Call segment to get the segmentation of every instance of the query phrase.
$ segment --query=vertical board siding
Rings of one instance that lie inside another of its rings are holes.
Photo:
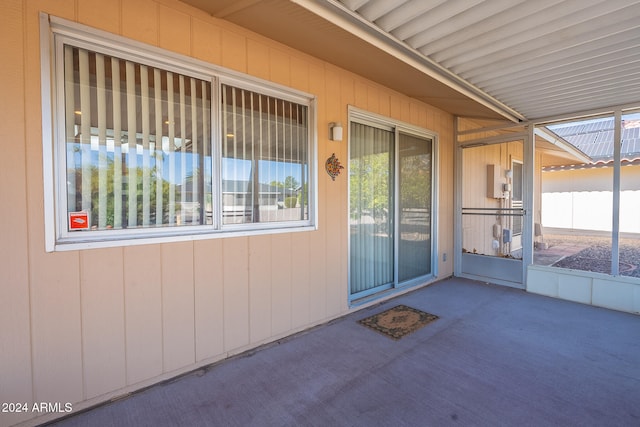
[[[278,49],[270,49],[269,52],[270,76],[270,80],[283,85],[288,86],[290,85],[290,76],[291,72],[290,65],[290,56]]]
[[[161,246],[135,246],[125,248],[123,268],[125,285],[125,308],[127,379],[128,386],[159,375],[163,372],[162,290]]]
[[[291,236],[291,247],[293,248],[290,261],[291,261],[290,267],[292,286],[291,290],[292,306],[292,310],[291,319],[293,328],[298,328],[304,325],[308,325],[312,319],[309,314],[311,301],[310,296],[310,284],[314,282],[314,277],[310,275],[311,262],[309,245],[310,239],[309,233],[296,233]]]
[[[194,18],[192,21],[192,53],[194,57],[211,63],[219,64],[221,61],[221,30],[206,22]]]
[[[223,30],[221,39],[222,51],[222,66],[238,71],[243,72],[247,72],[247,41],[245,37],[235,32]]]
[[[269,79],[270,69],[264,66],[265,64],[269,63],[269,46],[253,39],[249,39],[247,42],[247,73],[254,76],[265,79]]]
[[[453,204],[453,117],[348,72],[171,0],[83,1],[33,1],[27,2],[5,1],[0,6],[3,40],[11,40],[3,68],[2,95],[14,103],[2,107],[8,124],[0,130],[4,140],[14,141],[0,160],[2,181],[13,184],[2,188],[6,220],[0,225],[11,246],[3,243],[0,262],[10,283],[2,301],[3,364],[2,377],[11,387],[10,396],[0,387],[2,400],[52,401],[73,402],[76,409],[96,402],[105,396],[122,393],[160,379],[172,372],[188,370],[348,312],[348,130],[342,142],[328,141],[328,123],[340,121],[347,130],[347,105],[425,127],[440,134],[440,195],[439,250],[451,256],[440,268],[441,277],[453,272],[453,222],[450,218]],[[318,229],[314,231],[59,253],[44,253],[43,192],[41,126],[39,19],[40,11],[95,27],[310,93],[317,97],[317,167]],[[334,152],[346,168],[334,182],[325,172],[324,162]]]
[[[158,21],[160,30],[159,35],[159,46],[172,51],[186,55],[190,55],[191,51],[191,21],[190,16],[173,8],[167,7],[159,5]]]
[[[42,133],[40,93],[39,4],[23,2],[23,44],[9,45],[13,49],[23,49],[22,58],[16,60],[14,65],[20,64],[24,66],[24,86],[18,86],[19,81],[3,80],[0,84],[24,91],[23,95],[16,93],[9,106],[15,111],[6,116],[8,126],[23,126],[15,135],[10,137],[9,152],[13,148],[25,154],[24,163],[18,162],[8,166],[11,178],[2,184],[20,189],[20,181],[25,182],[26,205],[15,205],[9,209],[21,207],[21,211],[8,211],[15,216],[8,219],[8,225],[20,218],[26,218],[27,226],[24,235],[13,235],[11,231],[2,241],[11,250],[19,250],[21,243],[15,243],[13,239],[20,240],[28,245],[27,269],[24,279],[28,280],[29,304],[25,309],[30,317],[30,329],[27,336],[31,346],[21,350],[30,355],[31,376],[26,376],[20,389],[31,388],[33,402],[46,401],[80,401],[84,398],[83,394],[80,312],[79,258],[77,254],[44,254],[44,242],[42,149]],[[73,17],[74,8],[72,3],[55,2],[51,7],[51,11]],[[7,2],[0,2],[0,14],[5,15]],[[22,103],[24,118],[16,116]],[[10,367],[1,362],[0,368],[3,372]],[[8,66],[11,61],[7,58],[2,67]],[[14,265],[2,265],[11,271]],[[26,166],[26,174],[21,174],[21,169]],[[15,401],[12,395],[7,401]],[[0,262],[11,261],[11,257]],[[15,231],[20,231],[18,223]],[[19,328],[19,324],[9,326]]]
[[[158,27],[159,23],[158,12],[159,5],[153,0],[138,0],[136,1],[122,1],[122,22],[121,27],[122,35],[129,38],[135,39],[148,44],[158,46]],[[100,0],[106,5],[111,3]]]
[[[25,24],[22,20],[23,2],[19,0],[4,1],[0,13],[0,38],[3,44],[3,61],[0,67],[0,81],[12,83],[0,85],[0,99],[12,101],[0,103],[0,113],[4,120],[0,130],[0,141],[12,141],[3,145],[3,152],[0,158],[0,182],[12,184],[0,186],[0,199],[2,203],[2,220],[0,224],[0,233],[3,241],[11,244],[0,244],[0,263],[2,296],[0,302],[0,350],[2,362],[0,368],[0,402],[27,402],[33,400],[30,340],[29,268],[27,238],[27,219],[25,213],[27,205],[27,195],[24,121],[25,117],[25,99],[22,92],[25,85],[24,50]],[[0,414],[0,423],[14,424],[26,418],[28,413]]]
[[[280,255],[272,250],[271,236],[255,236],[250,239],[249,258],[249,310],[251,314],[250,323],[250,332],[251,342],[259,343],[265,340],[272,336],[272,308],[271,304],[272,294],[272,257]]]
[[[291,291],[292,287],[291,274],[291,252],[298,249],[291,246],[291,234],[277,234],[272,237],[271,253],[274,255],[271,258],[271,273],[272,289],[271,293],[272,325],[272,331],[273,335],[282,335],[287,331],[292,329],[291,318],[292,302]]]
[[[101,251],[86,251],[81,254],[81,296],[83,372],[85,398],[93,398],[126,386],[124,283],[122,274],[123,260],[121,247]]]
[[[162,319],[163,347],[163,372],[170,372],[195,363],[195,325],[193,253],[193,242],[183,242],[182,243],[162,245],[160,264],[162,271]]]
[[[331,142],[326,142],[328,138],[328,122],[335,121],[333,110],[331,119],[327,118],[325,75],[325,67],[312,64],[309,70],[309,92],[315,94],[318,100],[317,118],[318,122],[317,131],[317,158],[316,162],[317,172],[317,198],[319,202],[317,207],[318,215],[316,222],[319,231],[310,232],[310,249],[309,254],[310,266],[309,273],[313,280],[310,286],[310,301],[309,314],[310,318],[319,321],[327,318],[326,303],[326,284],[327,261],[325,256],[326,250],[326,244],[325,235],[327,231],[326,218],[327,201],[326,194],[326,189],[330,180],[324,179],[327,175],[324,169],[324,162],[328,156],[327,151],[331,149]]]
[[[120,29],[121,3],[127,2],[107,2],[103,0],[83,0],[77,2],[77,14],[78,21],[92,27],[118,34],[120,33]]]
[[[248,238],[244,237],[225,239],[223,246],[224,274],[223,278],[224,288],[224,305],[223,309],[224,317],[223,323],[224,327],[224,349],[228,352],[245,347],[250,343],[249,332],[250,313],[249,308],[249,283]]]
[[[37,266],[31,270],[30,280],[31,298],[31,327],[34,399],[40,401],[78,402],[84,399],[82,371],[81,324],[81,304],[78,253],[46,254],[40,252],[41,256],[31,258],[37,260]]]
[[[196,360],[201,361],[222,356],[224,352],[224,340],[223,336],[224,326],[224,296],[223,279],[224,281],[223,243],[221,239],[194,242],[194,255],[193,262],[194,274],[195,328]]]
[[[327,184],[325,198],[325,227],[326,250],[324,256],[327,268],[325,281],[326,295],[326,315],[330,317],[338,315],[346,306],[346,295],[347,271],[343,270],[342,257],[348,255],[342,252],[341,240],[347,226],[345,222],[347,218],[347,212],[341,210],[342,198],[347,198],[347,174],[346,169],[334,182],[324,170],[324,161],[334,153],[343,165],[347,165],[347,132],[344,133],[342,142],[328,141],[325,156],[318,160],[323,164],[319,180],[324,180]],[[326,121],[341,121],[346,130],[347,115],[346,106],[342,104],[340,94],[340,74],[338,68],[330,67],[325,74],[325,82],[327,113],[330,114]]]

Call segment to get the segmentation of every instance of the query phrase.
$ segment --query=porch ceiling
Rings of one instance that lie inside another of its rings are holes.
[[[640,2],[632,0],[398,0],[181,0],[219,18],[224,19],[352,71],[459,116],[508,119],[518,121],[567,116],[580,112],[605,110],[613,106],[640,105]]]

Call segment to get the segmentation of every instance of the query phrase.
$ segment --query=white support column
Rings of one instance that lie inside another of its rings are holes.
[[[611,273],[614,277],[619,275],[619,240],[620,218],[620,195],[621,173],[621,121],[622,115],[621,110],[616,110],[614,114],[615,118],[614,123],[614,164],[613,179],[612,234],[612,258]]]
[[[462,193],[463,189],[462,184],[462,150],[458,140],[459,118],[455,116],[454,121],[454,251],[453,255],[454,269],[454,275],[459,277],[462,273],[462,238],[463,234],[462,229]]]
[[[535,159],[535,126],[531,124],[526,127],[526,132],[523,143],[524,156],[523,173],[523,206],[524,210],[522,242],[523,252],[522,266],[523,270],[523,284],[526,290],[527,280],[527,274],[528,266],[533,264],[534,219],[534,202],[535,198],[534,193],[535,172],[536,168]]]

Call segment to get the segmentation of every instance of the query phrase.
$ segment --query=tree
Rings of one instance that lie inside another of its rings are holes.
[[[284,188],[293,190],[298,188],[300,184],[299,183],[293,176],[287,176],[285,179],[284,184]]]

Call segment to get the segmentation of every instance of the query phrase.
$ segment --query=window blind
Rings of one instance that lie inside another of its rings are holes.
[[[76,47],[65,46],[64,50],[67,213],[85,212],[89,220],[85,227],[72,228],[68,230],[98,230],[195,225],[212,222],[210,123],[211,111],[210,82]]]
[[[309,167],[307,106],[223,84],[221,101],[222,107],[222,190],[223,224],[233,224],[303,220],[308,219],[308,197]]]

